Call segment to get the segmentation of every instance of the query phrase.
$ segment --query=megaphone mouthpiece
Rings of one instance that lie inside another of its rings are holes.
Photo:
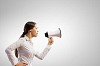
[[[46,32],[45,34],[45,38],[46,36],[48,39],[49,35],[48,37],[48,32]]]

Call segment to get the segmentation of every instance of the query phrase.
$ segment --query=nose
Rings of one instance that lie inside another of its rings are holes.
[[[37,34],[39,32],[37,29]]]

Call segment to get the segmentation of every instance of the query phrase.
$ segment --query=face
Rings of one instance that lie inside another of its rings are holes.
[[[38,32],[38,28],[36,24],[35,26],[32,30],[31,28],[31,33],[32,37],[37,37],[39,30]]]

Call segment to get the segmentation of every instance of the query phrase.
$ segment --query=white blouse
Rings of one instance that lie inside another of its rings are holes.
[[[29,39],[26,35],[25,37],[21,38],[14,43],[12,44],[8,47],[7,48],[5,51],[6,52],[10,62],[11,62],[12,66],[14,66],[19,62],[22,61],[26,62],[28,65],[28,66],[32,66],[32,61],[34,56],[35,56],[40,59],[42,60],[46,55],[50,49],[51,48],[48,44],[46,47],[43,51],[42,53],[39,53],[34,50],[33,44],[31,40],[29,40]],[[18,53],[18,61],[17,63],[15,60],[14,54],[11,52],[16,49],[17,47]]]

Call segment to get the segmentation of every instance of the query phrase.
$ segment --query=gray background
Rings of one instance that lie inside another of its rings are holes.
[[[37,38],[33,38],[32,40],[33,40],[35,46],[35,50],[42,52],[43,48],[45,48],[45,47],[47,43],[47,38],[44,37],[44,32],[48,31],[49,30],[53,30],[59,28],[61,28],[62,32],[62,38],[54,37],[55,42],[54,43],[52,46],[52,48],[45,58],[42,61],[37,59],[38,58],[34,58],[33,62],[33,66],[100,66],[100,0],[0,0],[0,66],[11,66],[11,65],[6,55],[5,50],[7,46],[8,46],[17,40],[22,33],[24,24],[28,21],[35,21],[37,24],[39,28],[39,34]]]

